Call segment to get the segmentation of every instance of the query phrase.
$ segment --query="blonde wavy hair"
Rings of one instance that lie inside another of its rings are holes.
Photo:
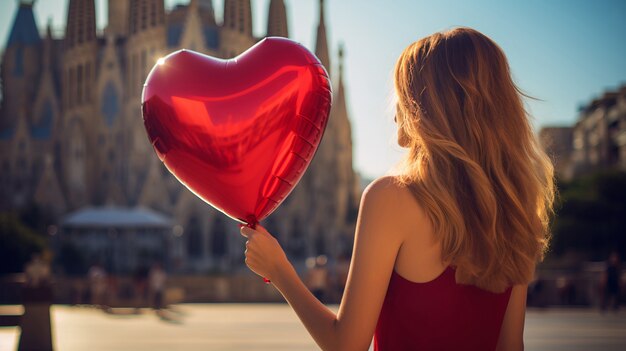
[[[410,45],[400,56],[395,69],[395,88],[398,100],[396,116],[399,130],[399,142],[409,149],[398,179],[412,191],[424,209],[442,246],[442,260],[456,267],[456,282],[462,284],[469,284],[494,292],[500,292],[515,284],[526,284],[532,279],[536,263],[543,258],[550,236],[548,227],[555,195],[553,165],[539,144],[523,105],[523,94],[513,82],[506,57],[498,45],[486,36],[471,28],[457,28],[452,30],[433,34]]]

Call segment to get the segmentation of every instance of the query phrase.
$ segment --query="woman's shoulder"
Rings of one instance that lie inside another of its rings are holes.
[[[387,175],[375,179],[366,187],[363,193],[363,198],[375,198],[397,196],[401,190],[401,184],[396,176],[391,175]]]
[[[383,206],[394,211],[399,215],[407,211],[414,211],[419,205],[415,199],[408,185],[401,181],[399,177],[394,175],[387,175],[378,178],[371,182],[366,188],[363,193],[362,203],[369,204],[375,206]]]
[[[359,216],[365,222],[373,227],[383,228],[387,236],[392,235],[397,238],[402,242],[411,235],[414,235],[415,229],[425,219],[424,212],[421,207],[415,199],[408,185],[404,184],[397,176],[383,176],[375,180],[367,186],[362,196]]]
[[[379,196],[394,196],[411,195],[410,191],[409,186],[402,181],[399,176],[393,175],[385,175],[374,180],[365,188],[364,195],[368,195],[371,194]]]

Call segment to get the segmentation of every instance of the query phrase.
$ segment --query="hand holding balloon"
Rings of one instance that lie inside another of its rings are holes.
[[[246,265],[255,273],[269,280],[275,279],[278,274],[290,265],[288,260],[284,251],[276,239],[261,225],[257,225],[255,229],[245,226],[241,226],[240,233],[249,240],[246,241],[245,259]]]

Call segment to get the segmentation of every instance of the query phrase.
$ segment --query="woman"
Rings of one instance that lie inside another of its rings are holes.
[[[409,150],[399,175],[379,178],[367,187],[362,197],[349,276],[339,311],[335,314],[315,299],[298,277],[276,240],[262,226],[254,230],[245,227],[240,231],[247,237],[246,264],[257,274],[269,278],[293,308],[318,345],[325,350],[367,350],[374,335],[374,350],[522,350],[527,284],[532,278],[536,262],[541,259],[548,242],[548,221],[554,197],[553,166],[538,144],[523,106],[522,95],[513,83],[505,56],[492,40],[472,29],[459,28],[446,32],[433,34],[410,45],[399,58],[395,70],[397,105],[398,143]]]

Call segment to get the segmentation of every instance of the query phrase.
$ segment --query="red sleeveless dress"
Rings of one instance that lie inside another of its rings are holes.
[[[393,271],[378,321],[374,338],[374,351],[427,350],[447,350],[490,351],[496,348],[503,319],[511,293],[511,288],[500,294],[493,293],[468,285],[460,285],[455,282],[455,269],[449,266],[440,276],[429,282],[417,283],[409,281]]]

